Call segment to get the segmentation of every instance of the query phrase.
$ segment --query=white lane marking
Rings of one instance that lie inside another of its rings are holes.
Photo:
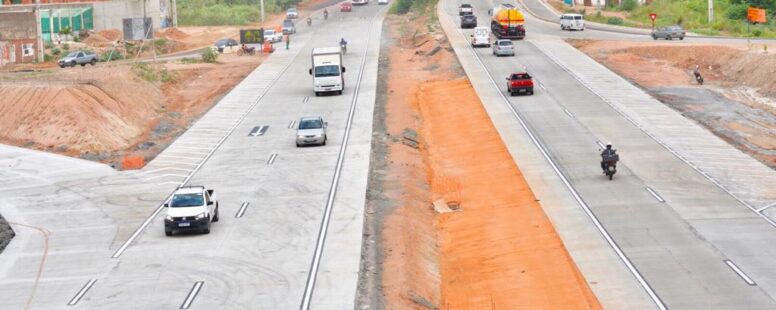
[[[96,278],[92,278],[87,282],[67,304],[69,306],[73,306],[77,304],[80,300],[92,286],[96,283],[97,279]]]
[[[305,103],[309,102],[310,97],[308,96],[307,96],[303,98],[302,102]]]
[[[162,164],[181,165],[185,165],[196,166],[199,164],[195,163],[191,163],[175,161],[159,159],[156,159],[151,162],[152,163],[157,164]]]
[[[763,211],[771,207],[772,207],[776,206],[776,202],[775,202],[773,203],[772,203],[756,210],[758,213]]]
[[[492,85],[496,88],[497,92],[513,115],[523,128],[539,151],[561,180],[577,202],[583,209],[601,234],[620,259],[626,266],[632,275],[636,278],[640,285],[648,294],[657,307],[662,310],[667,310],[667,308],[660,298],[614,240],[573,186],[550,156],[547,150],[511,104],[498,87],[498,85],[490,72],[484,64],[479,54],[475,51],[471,45],[468,45],[469,49],[473,54],[475,58],[487,75]],[[464,38],[464,41],[468,41],[461,30],[456,29],[460,36]],[[451,15],[446,16],[455,24]]]
[[[600,141],[596,141],[597,145],[602,149],[606,148],[605,147],[605,145]]]
[[[202,287],[204,282],[202,281],[197,281],[191,289],[183,303],[181,304],[180,309],[189,309],[189,308],[198,294]]]
[[[730,260],[724,260],[725,263],[749,285],[751,286],[755,286],[757,284],[748,276],[736,265]]]
[[[289,129],[293,129],[295,125],[296,121],[294,120],[295,121],[291,121],[288,126]]]
[[[184,159],[197,160],[201,160],[201,158],[197,157],[182,156],[174,155],[169,155],[165,153],[158,155],[157,158],[163,157],[164,158],[175,158]]]
[[[235,215],[235,218],[241,218],[244,214],[247,208],[250,203],[248,202],[243,202]]]
[[[574,116],[570,111],[565,108],[564,109],[563,108],[564,112],[572,118],[574,118]]]
[[[544,83],[539,83],[539,85],[542,89],[546,91],[546,87],[542,84]]]
[[[218,142],[213,145],[209,144],[212,148],[208,154],[200,161],[196,164],[194,169],[189,173],[188,177],[179,184],[179,186],[186,185],[189,181],[202,167],[215,152],[237,128],[263,98],[283,74],[291,66],[292,62],[287,62],[280,72],[275,76],[270,84],[261,90],[261,94],[254,101],[233,124],[228,131]],[[123,253],[140,235],[156,216],[160,213],[164,206],[164,202],[157,206],[156,210],[143,222],[112,256],[112,258],[119,258]],[[165,201],[169,200],[173,193],[172,191],[165,200]],[[197,144],[195,143],[188,142],[191,144]]]
[[[268,159],[266,163],[266,165],[272,165],[274,162],[278,154],[276,153],[272,153]]]
[[[663,203],[667,202],[654,190],[650,187],[646,187],[646,190],[657,200],[662,203]]]
[[[143,181],[147,181],[159,178],[171,177],[186,178],[187,176],[188,175],[170,174],[164,174],[160,175],[157,175],[146,178],[143,178]]]
[[[358,102],[358,98],[363,76],[369,44],[371,40],[374,27],[375,18],[381,14],[387,7],[381,9],[372,17],[370,22],[366,45],[360,61],[360,68],[356,82],[344,132],[342,143],[340,147],[333,179],[332,180],[317,239],[314,253],[305,287],[302,301],[300,307],[301,310],[309,310],[311,302],[323,251],[334,202],[344,161],[351,130],[356,107]]]

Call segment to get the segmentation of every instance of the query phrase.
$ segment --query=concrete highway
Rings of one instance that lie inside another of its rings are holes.
[[[344,309],[353,308],[359,269],[363,210],[367,181],[381,26],[386,7],[372,3],[344,14],[332,6],[327,22],[317,15],[311,28],[300,22],[290,50],[279,49],[160,155],[140,171],[116,172],[103,165],[49,154],[8,147],[0,148],[1,175],[6,186],[0,199],[0,211],[10,222],[32,226],[13,225],[18,235],[0,258],[0,309],[52,309],[76,307],[100,309],[160,309],[164,308],[299,309],[306,294],[313,309]],[[164,208],[159,208],[175,187],[183,183],[214,188],[219,199],[220,217],[209,235],[185,234],[165,237],[163,229]],[[315,97],[308,72],[312,47],[335,46],[343,35],[349,41],[348,52],[344,57],[346,88],[343,95]],[[329,123],[327,146],[296,148],[295,124],[301,116],[321,116]],[[325,244],[319,239],[325,211],[330,210]],[[249,135],[255,126],[270,126],[262,136]],[[312,279],[310,273],[316,250],[321,254]]]
[[[767,187],[774,178],[773,171],[735,149],[618,77],[559,39],[565,37],[652,40],[644,36],[604,31],[562,32],[558,26],[526,15],[527,39],[516,43],[517,57],[494,57],[488,48],[471,49],[468,42],[470,30],[459,30],[457,8],[460,3],[472,3],[481,25],[490,24],[486,11],[495,5],[490,1],[462,1],[442,0],[440,7],[440,20],[463,66],[510,151],[556,226],[570,252],[605,308],[619,309],[632,308],[722,309],[726,308],[769,309],[776,306],[776,275],[770,263],[776,254],[763,248],[776,240],[776,229],[769,218],[750,207],[756,203],[760,206],[776,198]],[[757,195],[757,200],[730,190],[735,184],[721,184],[708,167],[722,164],[706,158],[692,157],[692,151],[712,146],[707,156],[726,156],[730,165],[751,169],[753,176],[748,179],[748,195]],[[532,96],[508,97],[504,79],[509,73],[528,70],[534,77],[536,94]],[[611,141],[622,155],[615,181],[608,181],[600,172],[599,143]],[[657,114],[669,119],[672,123],[658,123]],[[628,102],[639,102],[639,107],[628,106]]]

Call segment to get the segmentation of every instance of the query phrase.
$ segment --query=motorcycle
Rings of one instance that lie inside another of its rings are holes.
[[[696,81],[699,85],[703,85],[704,80],[700,73],[701,72],[695,71],[694,74]]]
[[[604,169],[603,173],[607,176],[608,176],[609,180],[613,180],[613,176],[616,172],[616,162],[604,162],[603,165]]]
[[[328,11],[326,10],[324,10],[323,15],[324,15],[324,19],[327,20],[328,18]]]
[[[256,48],[254,47],[247,47],[243,45],[237,52],[237,56],[241,56],[247,53],[248,54],[251,56],[254,56],[256,51]]]
[[[312,22],[311,18],[308,17],[306,21],[307,21],[307,25],[310,26],[311,26]]]

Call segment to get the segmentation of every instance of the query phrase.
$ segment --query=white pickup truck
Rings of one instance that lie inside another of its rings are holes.
[[[198,231],[206,234],[210,234],[211,223],[219,221],[219,215],[218,202],[214,190],[205,188],[204,186],[185,186],[177,189],[173,194],[169,201],[164,204],[166,211],[166,216],[164,221],[165,233],[168,237],[178,231]]]

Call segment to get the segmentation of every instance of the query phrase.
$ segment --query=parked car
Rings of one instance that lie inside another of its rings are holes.
[[[352,10],[352,3],[348,1],[341,3],[340,7],[340,11],[343,12],[351,12]]]
[[[471,5],[471,4],[464,3],[459,6],[459,16],[468,15],[474,14],[473,13],[473,8]]]
[[[290,19],[294,19],[298,18],[298,13],[297,8],[293,7],[288,9],[287,8],[286,17],[286,18]]]
[[[364,5],[368,4],[368,0],[352,0],[353,5]]]
[[[511,40],[503,39],[498,39],[493,46],[493,55],[500,56],[514,56],[515,54],[515,49],[512,41]]]
[[[386,5],[390,2],[387,0],[378,0],[378,5]]]
[[[296,29],[294,23],[289,19],[287,19],[283,21],[282,26],[282,34],[286,35],[289,34],[294,34],[296,33]]]
[[[213,49],[220,53],[222,53],[226,50],[230,50],[234,47],[240,46],[239,45],[237,41],[233,39],[225,38],[226,39],[221,39],[216,41],[213,46]]]
[[[577,30],[584,31],[585,26],[584,19],[583,15],[579,14],[563,14],[560,18],[560,26],[562,30]]]
[[[507,82],[507,91],[513,96],[519,93],[524,92],[531,95],[533,94],[533,86],[532,77],[528,73],[524,72],[520,72],[511,74],[510,76],[506,78]]]
[[[99,60],[97,55],[91,52],[87,51],[76,51],[68,54],[64,57],[58,61],[58,65],[62,68],[69,66],[69,67],[73,67],[78,64],[84,66],[87,64],[95,65]]]
[[[460,27],[463,28],[475,28],[477,25],[477,17],[471,14],[467,14],[469,15],[464,15],[460,17]]]
[[[489,27],[475,27],[474,32],[471,36],[472,40],[472,47],[478,47],[483,46],[490,47],[491,45],[490,32]]]
[[[185,186],[177,189],[168,202],[164,204],[166,211],[166,216],[164,222],[165,235],[169,236],[179,231],[186,231],[195,230],[206,234],[210,233],[211,223],[219,221],[219,208],[217,199],[214,190],[205,188],[204,186]]]
[[[264,40],[271,43],[280,42],[282,41],[282,34],[275,31],[275,29],[264,29]]]
[[[667,40],[671,40],[674,38],[678,38],[683,41],[686,33],[682,28],[683,27],[676,25],[665,27],[660,28],[656,31],[652,32],[651,36],[655,40],[662,38]]]
[[[296,134],[296,146],[299,147],[305,145],[326,145],[327,137],[327,131],[326,133],[327,123],[319,116],[315,117],[303,117],[300,119]]]

